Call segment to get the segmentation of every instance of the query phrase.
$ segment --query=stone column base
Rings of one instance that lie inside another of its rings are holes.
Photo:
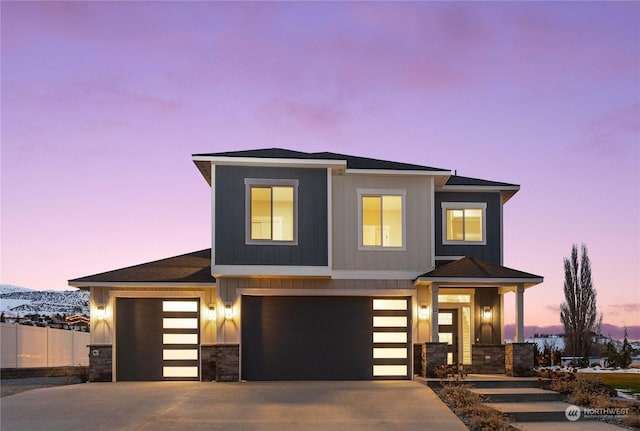
[[[113,350],[112,345],[107,345],[101,344],[99,345],[89,345],[89,369],[88,382],[113,382]]]
[[[216,381],[216,345],[201,345],[201,381]]]
[[[240,380],[239,370],[240,366],[239,357],[239,344],[220,344],[215,346],[216,353],[215,376],[215,380],[219,382],[236,382]]]
[[[505,374],[505,346],[501,344],[491,345],[474,344],[472,346],[472,363],[471,367],[465,366],[471,373],[499,374]]]
[[[435,371],[437,367],[442,366],[447,364],[447,343],[438,343],[426,342],[422,347],[422,377],[436,377]]]
[[[505,345],[505,368],[507,376],[520,377],[525,377],[534,376],[534,343],[509,343]]]

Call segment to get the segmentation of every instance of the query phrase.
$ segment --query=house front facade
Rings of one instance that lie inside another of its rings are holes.
[[[343,380],[410,379],[416,374],[429,375],[438,364],[462,364],[472,371],[518,374],[518,364],[528,361],[529,348],[522,343],[524,290],[542,282],[542,277],[503,266],[503,206],[520,188],[516,185],[457,176],[445,169],[330,153],[306,153],[279,148],[193,155],[193,160],[211,190],[211,248],[69,281],[70,285],[91,291],[90,379],[98,381],[154,380]],[[504,310],[508,305],[516,309],[516,343],[504,345]],[[504,304],[507,292],[516,292],[510,304]]]

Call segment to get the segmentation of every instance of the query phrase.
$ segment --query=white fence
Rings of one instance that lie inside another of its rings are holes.
[[[89,362],[88,355],[88,346],[90,342],[90,334],[85,332],[29,326],[14,324],[0,323],[0,339],[1,343],[0,360],[0,368],[9,368],[53,367],[66,366],[88,366]]]

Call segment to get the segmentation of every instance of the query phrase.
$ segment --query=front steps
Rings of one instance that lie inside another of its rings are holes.
[[[472,391],[482,395],[485,404],[514,418],[517,427],[524,431],[562,431],[566,430],[595,431],[607,431],[620,430],[623,428],[594,420],[586,420],[582,418],[574,422],[568,420],[565,415],[565,410],[571,405],[565,401],[562,394],[546,389],[549,384],[549,379],[508,377],[504,375],[483,375],[471,374],[464,379],[463,383],[472,386]],[[440,386],[440,379],[425,379],[425,383],[431,387]]]

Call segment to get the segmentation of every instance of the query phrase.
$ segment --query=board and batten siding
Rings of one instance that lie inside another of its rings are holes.
[[[283,168],[236,166],[216,166],[215,171],[215,260],[215,265],[282,265],[305,266],[328,266],[327,206],[327,169],[303,168]],[[298,233],[296,245],[272,244],[246,244],[246,236],[245,179],[298,179]]]
[[[351,271],[376,270],[425,272],[432,264],[431,208],[432,190],[432,181],[428,177],[353,175],[334,175],[332,181],[333,269]],[[405,239],[404,250],[359,250],[358,199],[357,189],[394,190],[406,190],[405,215]]]

